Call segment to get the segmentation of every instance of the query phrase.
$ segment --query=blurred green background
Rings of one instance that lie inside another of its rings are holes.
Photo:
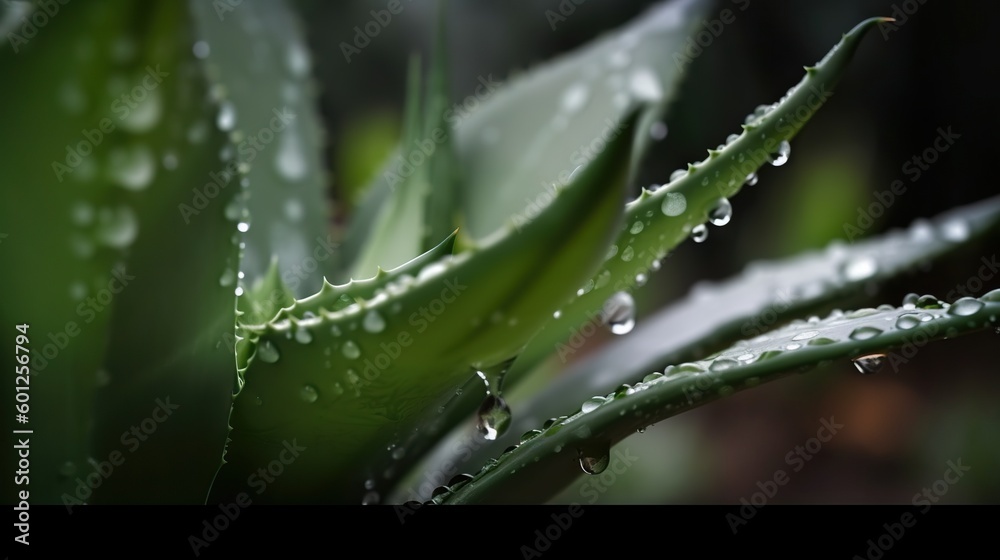
[[[672,170],[702,158],[705,149],[721,143],[756,105],[776,101],[844,32],[866,17],[896,15],[898,28],[868,37],[834,95],[792,144],[792,157],[785,167],[763,169],[758,185],[744,189],[734,201],[734,220],[724,228],[714,228],[707,243],[682,245],[637,295],[641,316],[686,293],[698,280],[726,278],[753,260],[786,256],[845,237],[845,224],[857,225],[859,208],[866,208],[897,179],[908,188],[865,233],[872,235],[997,193],[991,152],[998,123],[995,92],[997,38],[988,26],[1000,12],[993,3],[899,2],[860,0],[801,2],[789,0],[720,0],[708,11],[712,20],[728,7],[736,16],[693,62],[666,121],[669,133],[646,159],[641,184],[664,183]],[[749,497],[780,468],[792,478],[769,503],[905,503],[943,475],[947,461],[961,458],[972,470],[941,499],[947,503],[994,503],[1000,501],[1000,483],[993,474],[1000,466],[1000,407],[995,333],[982,333],[928,346],[904,368],[860,378],[848,362],[749,391],[654,426],[619,445],[640,458],[629,473],[596,495],[599,503],[732,503]],[[399,129],[407,52],[428,50],[433,21],[430,3],[412,3],[348,64],[340,48],[384,1],[338,3],[301,0],[320,81],[322,110],[327,124],[339,221],[392,147]],[[448,19],[453,100],[472,94],[481,75],[500,79],[576,47],[640,14],[650,2],[586,0],[553,29],[545,11],[559,12],[559,1],[515,2],[477,0],[451,3]],[[908,291],[944,295],[973,275],[1000,245],[995,238],[856,298],[850,306],[899,302]],[[812,437],[830,415],[846,426],[796,473],[785,456]],[[916,180],[902,166],[932,145],[939,127],[949,128],[961,138]],[[586,477],[556,500],[588,503],[594,494]],[[979,295],[1000,286],[1000,278],[985,281]]]

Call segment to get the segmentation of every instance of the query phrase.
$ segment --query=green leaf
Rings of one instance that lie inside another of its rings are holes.
[[[134,130],[148,130],[147,121],[162,117],[162,91],[155,91],[135,112],[117,98],[142,81],[146,71],[135,59],[136,51],[145,51],[150,45],[130,33],[142,19],[120,3],[77,3],[59,6],[59,12],[31,38],[18,32],[39,8],[29,3],[14,2],[1,5],[2,19],[11,25],[0,50],[0,71],[6,79],[0,113],[8,139],[0,153],[3,184],[0,195],[0,313],[5,336],[14,341],[16,325],[26,324],[31,369],[28,423],[21,427],[52,435],[31,439],[31,496],[33,503],[59,503],[62,495],[76,487],[75,476],[87,476],[91,445],[94,389],[108,379],[103,367],[107,326],[117,302],[108,289],[127,247],[151,226],[136,220],[134,201],[144,194],[125,187],[119,179],[125,178],[130,186],[143,185],[144,173],[120,176],[109,172],[112,156],[137,164],[134,170],[160,173],[159,156],[144,142],[132,141]],[[14,476],[5,478],[4,497],[15,500]],[[7,403],[14,403],[14,378],[2,390]],[[109,52],[118,53],[115,58],[95,55]]]
[[[542,501],[586,468],[598,472],[606,465],[611,445],[647,426],[741,390],[751,388],[793,372],[803,372],[847,358],[855,360],[854,368],[844,363],[844,368],[871,374],[884,367],[902,368],[931,340],[954,337],[997,325],[1000,312],[1000,289],[979,298],[963,298],[950,305],[930,296],[909,296],[901,308],[888,305],[846,313],[834,312],[824,320],[797,321],[750,341],[741,342],[707,359],[666,368],[663,373],[652,373],[641,382],[586,401],[575,415],[557,421],[537,433],[527,434],[520,445],[487,466],[470,481],[435,499],[443,504]],[[521,483],[537,477],[550,482],[542,488]]]
[[[470,367],[486,368],[515,356],[552,312],[551,303],[567,296],[575,282],[592,272],[601,251],[618,227],[635,118],[626,123],[625,134],[610,143],[605,151],[574,178],[536,219],[519,230],[507,225],[481,244],[452,258],[427,265],[412,279],[334,312],[321,307],[316,317],[294,317],[247,329],[253,333],[256,352],[243,376],[245,383],[236,400],[232,418],[232,443],[212,496],[218,501],[245,489],[247,476],[290,444],[307,447],[286,472],[295,472],[269,485],[267,500],[322,501],[361,501],[367,474],[358,470],[369,458],[385,453],[386,443],[411,434],[410,423],[471,375]],[[545,234],[559,230],[559,237]]]
[[[803,80],[775,105],[760,107],[747,121],[740,136],[733,135],[725,146],[718,150],[710,150],[707,160],[689,166],[686,172],[678,171],[672,181],[655,191],[644,190],[639,198],[626,205],[624,225],[602,268],[577,291],[578,296],[561,308],[559,317],[551,321],[525,351],[510,376],[515,379],[550,355],[555,347],[575,328],[601,315],[604,304],[615,292],[632,290],[670,250],[687,239],[695,227],[704,227],[711,211],[739,191],[747,180],[794,136],[829,97],[864,35],[882,19],[873,17],[855,27],[814,67],[809,67]]]
[[[219,12],[216,3],[192,0],[188,3],[198,27],[199,43],[195,46],[213,86],[212,93],[222,108],[218,121],[236,146],[227,150],[244,174],[245,211],[237,201],[225,210],[229,215],[248,225],[240,268],[248,284],[265,275],[273,258],[277,258],[280,275],[291,291],[300,297],[318,290],[323,272],[332,273],[334,244],[328,232],[328,216],[325,192],[327,177],[322,165],[324,138],[311,75],[311,55],[302,36],[301,26],[285,1],[245,0],[235,9]]]
[[[699,358],[740,338],[760,335],[792,318],[857,299],[871,284],[884,282],[914,270],[923,263],[948,255],[977,241],[1000,227],[1000,197],[996,197],[949,211],[931,220],[919,219],[907,230],[890,232],[849,246],[837,240],[822,251],[815,251],[780,261],[755,263],[739,275],[714,285],[700,285],[692,294],[639,323],[633,332],[576,362],[520,406],[512,403],[515,413],[508,433],[490,442],[478,442],[479,436],[469,429],[439,444],[440,449],[462,449],[461,457],[442,453],[425,471],[455,472],[476,468],[503,449],[518,442],[519,435],[569,411],[592,395],[612,392],[621,385],[639,382],[649,371]],[[463,393],[465,416],[479,404],[480,392],[472,392],[467,399]],[[556,352],[564,362],[578,349],[561,343]]]
[[[681,76],[680,66],[669,54],[681,51],[690,30],[709,3],[690,0],[678,0],[658,4],[633,22],[579,50],[499,85],[492,75],[480,76],[475,92],[480,108],[470,113],[458,112],[449,116],[455,127],[455,149],[463,174],[462,200],[463,224],[474,240],[489,234],[512,216],[529,219],[526,209],[543,201],[554,186],[565,184],[574,170],[594,157],[608,137],[620,131],[620,125],[634,102],[643,104],[643,114],[633,134],[635,141],[630,175],[649,144],[649,129],[662,115]]]

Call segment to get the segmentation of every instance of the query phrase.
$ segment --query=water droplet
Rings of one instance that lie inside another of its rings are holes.
[[[639,68],[632,72],[629,78],[629,88],[633,96],[639,100],[656,102],[662,98],[663,94],[662,88],[658,79],[655,74],[649,68]]]
[[[588,475],[597,475],[605,471],[610,462],[610,443],[606,442],[595,442],[593,443],[588,443],[578,449],[578,456],[581,469]]]
[[[886,359],[886,354],[871,354],[853,358],[852,361],[857,370],[863,375],[873,374],[879,371],[883,366]]]
[[[134,133],[143,133],[151,130],[158,124],[163,108],[163,104],[159,90],[154,89],[148,91],[146,99],[130,110],[121,121],[121,125],[124,130]]]
[[[228,101],[224,101],[220,103],[218,115],[216,119],[216,123],[219,129],[223,131],[230,131],[235,127],[236,121],[236,110],[234,105]]]
[[[745,184],[752,187],[758,183],[758,175],[752,172],[746,176],[745,180]]]
[[[597,408],[607,400],[604,397],[596,396],[589,399],[582,404],[581,409],[582,413],[589,413]]]
[[[124,188],[135,191],[143,190],[150,185],[155,174],[156,166],[155,159],[151,151],[144,146],[134,146],[130,149],[116,148],[109,154],[109,173],[111,178]]]
[[[798,341],[807,340],[815,337],[818,335],[818,331],[808,331],[806,332],[800,333],[792,337],[792,341]]]
[[[477,427],[481,435],[487,440],[491,441],[495,440],[506,431],[509,426],[511,419],[511,411],[503,398],[488,394],[480,406],[478,413]]]
[[[663,140],[667,136],[668,132],[668,128],[666,124],[661,121],[657,121],[652,124],[650,128],[650,138],[654,140]]]
[[[784,165],[788,161],[790,154],[790,143],[786,140],[781,142],[776,153],[771,157],[771,164],[776,167]]]
[[[707,239],[708,235],[708,231],[707,227],[703,224],[699,224],[692,229],[690,235],[692,240],[696,243],[702,243]]]
[[[567,113],[576,113],[584,107],[589,98],[589,89],[584,83],[575,83],[564,91],[561,101],[561,109]]]
[[[629,231],[632,235],[636,235],[642,232],[644,225],[641,220],[637,220],[637,221],[633,223]]]
[[[996,289],[987,293],[980,298],[981,300],[991,302],[1000,302],[1000,289]]]
[[[854,340],[866,340],[882,334],[882,330],[871,326],[863,326],[855,329],[850,333],[849,337]]]
[[[249,230],[250,226],[251,225],[247,222],[239,222],[237,226],[238,231],[245,233]]]
[[[867,256],[851,260],[843,265],[842,272],[846,280],[851,281],[860,281],[873,277],[877,271],[878,267],[876,260],[872,257]]]
[[[195,57],[199,59],[204,59],[208,57],[210,53],[210,45],[205,41],[196,41],[192,47],[192,51]]]
[[[286,53],[286,63],[293,76],[301,78],[307,76],[311,65],[310,54],[306,48],[301,44],[297,42],[293,42],[289,47]]]
[[[257,358],[266,363],[274,363],[278,361],[280,357],[280,354],[277,348],[272,342],[265,340],[258,345],[256,351],[256,358]]]
[[[300,393],[300,397],[304,402],[309,403],[313,403],[318,400],[319,396],[317,389],[311,385],[306,385],[302,387]]]
[[[406,451],[405,447],[399,446],[393,449],[391,453],[391,457],[395,460],[400,460],[405,457]]]
[[[634,328],[635,322],[635,302],[631,295],[626,292],[619,291],[615,293],[606,300],[602,309],[602,319],[604,324],[608,326],[613,334],[622,335],[629,333]]]
[[[308,329],[300,326],[295,333],[295,337],[296,341],[302,344],[307,344],[311,343],[313,339],[312,335]]]
[[[732,206],[728,199],[722,197],[709,212],[708,217],[711,223],[716,226],[724,226],[730,222],[732,215]]]
[[[923,295],[916,300],[915,307],[921,309],[943,309],[944,306],[942,304],[937,298],[931,295]]]
[[[346,358],[351,359],[356,359],[360,357],[361,353],[360,349],[355,342],[349,340],[344,342],[341,348],[342,353]]]
[[[121,249],[130,245],[138,235],[138,220],[130,207],[120,205],[117,209],[103,208],[98,215],[98,225],[97,236],[100,241],[108,246]]]
[[[683,177],[687,174],[687,169],[678,169],[673,171],[669,177],[668,183],[671,183]],[[676,194],[681,194],[679,193],[673,193]],[[669,215],[671,214],[666,214]]]
[[[982,309],[985,305],[983,302],[977,299],[969,297],[963,297],[953,303],[948,309],[947,314],[959,316],[967,316],[975,314]]]
[[[235,274],[233,270],[227,267],[222,274],[219,279],[220,286],[225,287],[231,286],[236,280]]]
[[[278,152],[275,161],[275,166],[279,174],[284,178],[290,181],[299,181],[305,178],[308,173],[308,166],[300,138],[297,129],[291,128],[284,130],[279,140]]]
[[[244,293],[244,289],[242,286],[238,286],[234,291],[235,295],[238,297],[242,296]]]
[[[710,366],[709,369],[714,372],[724,371],[738,366],[740,364],[735,360],[724,358],[713,361]]]
[[[553,318],[555,319],[559,319],[561,316],[561,311],[559,310],[557,310],[553,312]]]
[[[362,325],[365,331],[372,333],[378,333],[383,331],[386,327],[386,323],[383,317],[375,310],[369,310],[362,321]]]
[[[915,314],[909,313],[908,314],[904,314],[899,317],[896,322],[896,327],[900,329],[906,330],[914,328],[922,322],[920,317]]]
[[[631,245],[622,250],[621,259],[624,262],[630,262],[634,257],[634,250]]]
[[[941,226],[941,235],[947,240],[953,242],[961,242],[966,240],[970,234],[969,228],[965,221],[961,219],[954,219],[947,222]]]
[[[634,279],[636,286],[640,287],[645,285],[648,279],[647,275],[643,273],[637,273]]]

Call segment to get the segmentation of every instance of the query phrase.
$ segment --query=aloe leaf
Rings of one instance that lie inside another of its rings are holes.
[[[215,115],[204,102],[208,89],[193,59],[191,25],[184,7],[172,2],[148,3],[109,2],[61,5],[59,14],[19,52],[2,52],[4,72],[34,84],[8,92],[2,115],[25,136],[0,155],[10,187],[3,189],[2,223],[13,226],[3,246],[4,267],[21,272],[4,279],[5,294],[17,294],[3,302],[4,320],[31,323],[38,356],[49,362],[33,373],[32,415],[46,436],[31,447],[38,502],[77,504],[90,501],[196,502],[202,500],[225,439],[225,417],[233,381],[233,352],[222,344],[221,334],[232,333],[234,290],[218,285],[227,261],[235,263],[237,248],[230,240],[236,225],[223,217],[227,195],[221,192],[210,207],[186,225],[182,208],[221,166],[216,156],[226,140],[208,124]],[[130,434],[161,405],[167,408],[157,412],[156,434]],[[193,451],[183,472],[172,467],[179,447]],[[56,97],[39,97],[38,91],[54,92]],[[76,57],[67,74],[66,57]],[[184,263],[165,270],[163,263]],[[201,125],[202,134],[188,134]]]
[[[823,320],[798,321],[754,339],[741,342],[704,360],[668,367],[661,373],[652,373],[637,384],[586,401],[575,414],[523,436],[521,444],[485,467],[471,480],[436,498],[441,503],[519,502],[544,500],[581,472],[599,473],[607,466],[611,445],[650,425],[680,413],[793,372],[802,372],[843,359],[854,359],[854,367],[844,362],[844,368],[871,374],[888,364],[895,368],[902,367],[932,340],[951,338],[998,325],[1000,313],[1000,289],[979,298],[963,298],[950,305],[931,296],[909,296],[901,308],[888,305],[846,313],[835,312]],[[543,488],[522,483],[536,478],[550,482]],[[891,348],[899,351],[887,354]]]
[[[558,318],[553,319],[526,349],[510,376],[515,379],[552,353],[553,349],[575,328],[601,316],[605,302],[616,292],[633,290],[654,269],[670,250],[687,239],[695,227],[704,227],[711,211],[717,211],[719,223],[727,223],[731,216],[728,199],[739,191],[747,180],[794,136],[829,97],[864,35],[884,18],[872,18],[857,25],[815,66],[806,68],[806,77],[775,105],[761,107],[748,120],[739,136],[733,135],[726,145],[717,150],[710,150],[706,160],[689,166],[686,172],[678,171],[671,182],[654,191],[644,189],[639,197],[626,205],[624,226],[600,271],[580,287],[575,298],[562,307]]]
[[[365,242],[358,259],[352,268],[352,277],[365,277],[376,273],[379,267],[395,267],[429,250],[455,228],[456,189],[457,183],[450,127],[446,120],[448,102],[444,18],[445,2],[438,6],[440,15],[431,66],[429,70],[425,103],[421,106],[419,64],[411,61],[408,91],[406,125],[401,145],[380,179],[389,191],[373,226],[365,231],[371,237]],[[357,235],[361,232],[355,229],[348,232]]]
[[[592,395],[611,392],[624,383],[635,383],[652,370],[704,357],[710,351],[744,337],[756,336],[792,318],[833,305],[843,306],[871,286],[915,270],[918,266],[972,244],[1000,227],[1000,197],[996,197],[946,212],[931,220],[919,219],[906,230],[894,231],[848,246],[838,240],[825,249],[779,261],[755,263],[740,275],[716,284],[700,284],[692,294],[639,323],[633,332],[576,362],[520,406],[512,402],[515,413],[508,433],[491,442],[481,442],[472,430],[465,430],[437,446],[443,451],[432,458],[426,471],[456,473],[471,466],[477,468],[504,448],[518,443],[519,435],[542,424],[546,419],[560,416]],[[560,343],[556,351],[563,362],[577,351],[574,347]],[[479,392],[473,392],[465,401],[465,419],[476,405]],[[459,456],[446,451],[453,449],[463,450]]]
[[[319,289],[321,274],[333,271],[334,244],[329,234],[327,204],[325,193],[327,178],[322,162],[324,138],[316,105],[315,87],[311,77],[311,54],[304,40],[300,24],[286,2],[265,0],[245,0],[231,10],[219,3],[192,0],[188,3],[197,25],[199,42],[193,46],[213,84],[212,94],[222,107],[217,124],[230,135],[234,145],[225,152],[241,166],[243,189],[234,181],[231,188],[245,194],[245,209],[236,201],[226,209],[230,216],[238,218],[247,228],[240,268],[248,285],[265,275],[273,258],[277,256],[279,272],[289,289],[300,297]]]
[[[243,490],[248,476],[291,443],[309,448],[285,472],[294,472],[268,487],[267,500],[320,501],[361,501],[366,474],[357,469],[368,458],[384,454],[387,443],[410,434],[409,423],[472,375],[471,367],[487,368],[515,356],[551,312],[551,306],[571,289],[565,278],[586,278],[601,259],[593,248],[605,247],[618,227],[631,145],[630,133],[614,141],[569,184],[533,222],[518,230],[508,224],[480,245],[454,257],[427,265],[398,291],[388,289],[343,309],[307,318],[293,317],[245,329],[253,334],[255,351],[242,377],[245,383],[236,399],[231,422],[233,431],[226,462],[213,489],[213,500],[219,500]],[[634,118],[625,125],[631,133]],[[560,236],[546,235],[559,230]]]
[[[809,67],[803,80],[777,104],[761,108],[749,118],[742,135],[731,137],[727,146],[711,151],[707,160],[690,166],[670,183],[654,192],[643,189],[640,197],[626,205],[626,219],[622,230],[599,272],[582,285],[575,295],[528,345],[506,377],[514,385],[543,360],[551,355],[574,328],[604,317],[605,302],[616,292],[632,290],[655,268],[668,251],[686,239],[695,224],[702,224],[720,201],[738,192],[744,182],[794,135],[830,95],[830,90],[843,72],[864,34],[882,19],[873,17],[855,27],[814,67]],[[443,415],[435,424],[441,430],[447,430],[467,416],[475,404],[472,398],[458,398],[449,402]]]
[[[689,32],[708,3],[691,0],[676,0],[658,4],[623,28],[579,50],[541,66],[500,86],[491,75],[481,76],[476,91],[480,108],[471,112],[459,111],[449,117],[455,125],[455,149],[463,174],[462,201],[463,223],[472,239],[487,235],[513,216],[523,219],[530,218],[529,209],[545,199],[553,186],[564,184],[573,171],[600,151],[604,139],[619,132],[619,126],[633,102],[643,103],[644,112],[634,133],[635,143],[631,172],[649,144],[649,127],[661,117],[681,76],[680,66],[668,54],[681,51]]]
[[[0,48],[0,72],[6,81],[0,112],[6,131],[16,131],[17,141],[6,142],[0,156],[3,186],[0,190],[0,287],[0,320],[11,344],[17,334],[15,325],[28,325],[26,350],[30,360],[28,423],[14,427],[35,430],[31,442],[31,498],[34,503],[60,503],[62,494],[73,491],[77,476],[86,476],[93,451],[91,444],[94,389],[108,380],[103,367],[107,327],[118,298],[100,302],[94,298],[110,296],[109,283],[122,287],[115,274],[132,273],[120,263],[129,245],[150,225],[136,222],[134,200],[143,195],[120,182],[127,178],[129,187],[143,185],[144,174],[124,176],[110,173],[109,162],[113,157],[136,163],[139,171],[160,172],[158,154],[142,142],[132,142],[133,131],[148,129],[148,117],[160,117],[162,91],[154,93],[138,111],[116,98],[143,80],[146,70],[135,63],[136,50],[149,47],[129,32],[139,20],[132,9],[119,9],[122,3],[83,3],[59,6],[60,12],[30,38],[21,33],[38,7],[31,3],[11,2],[0,6],[5,21],[11,25]],[[14,386],[24,387],[24,379],[11,379],[2,390],[6,402],[14,403]],[[16,491],[13,475],[5,479],[4,494],[15,504]],[[97,57],[97,53],[116,53],[115,57]]]

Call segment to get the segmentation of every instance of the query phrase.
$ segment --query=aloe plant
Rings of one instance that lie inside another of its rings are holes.
[[[57,107],[35,105],[27,88],[12,89],[0,114],[25,136],[0,154],[6,182],[0,213],[4,262],[2,324],[19,327],[18,343],[30,357],[30,402],[23,427],[59,434],[35,445],[33,498],[48,503],[226,503],[252,491],[258,503],[460,503],[547,500],[575,478],[603,472],[613,445],[645,426],[762,383],[839,360],[869,374],[894,357],[889,351],[996,326],[1000,294],[948,301],[914,294],[901,303],[808,317],[824,307],[851,304],[859,286],[896,277],[912,264],[948,255],[998,230],[1000,202],[994,198],[914,225],[911,230],[755,268],[636,325],[634,291],[655,274],[670,275],[669,251],[731,221],[733,197],[766,165],[786,162],[792,139],[828,99],[866,34],[886,18],[867,19],[846,33],[779,101],[759,107],[706,158],[633,195],[644,157],[654,146],[684,69],[670,53],[681,52],[707,6],[695,0],[674,0],[654,7],[624,28],[502,84],[483,78],[486,97],[475,110],[456,115],[447,92],[449,46],[440,30],[428,63],[412,57],[401,140],[341,231],[332,227],[325,197],[329,179],[308,49],[294,12],[285,3],[248,0],[221,14],[214,4],[162,2],[141,6],[124,1],[66,5],[39,36],[0,53],[0,70],[57,93]],[[540,377],[575,328],[598,324],[623,338],[569,367],[565,376],[513,411],[504,395]],[[413,489],[410,477],[423,468],[447,474],[450,481],[432,489]],[[50,72],[70,50],[79,58],[72,76]],[[453,441],[466,441],[476,451],[453,457]],[[439,30],[447,21],[447,6],[440,4]],[[772,309],[774,319],[745,325]],[[779,309],[776,294],[793,294]]]

